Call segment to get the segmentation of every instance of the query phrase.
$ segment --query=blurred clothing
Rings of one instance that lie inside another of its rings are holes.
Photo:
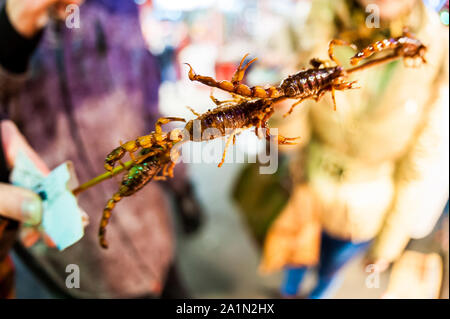
[[[441,290],[443,270],[443,265],[442,258],[436,253],[427,254],[411,250],[406,250],[398,260],[394,264],[390,275],[389,284],[387,290],[383,296],[385,298],[418,299],[434,299],[438,298]]]
[[[322,229],[320,219],[320,204],[311,189],[307,185],[301,184],[295,187],[292,193],[292,198],[270,227],[266,237],[260,269],[263,272],[269,272],[278,270],[284,268],[286,264],[290,266],[294,265],[311,266],[315,265],[319,262],[320,254],[320,238]]]
[[[317,283],[309,294],[309,298],[316,299],[327,298],[331,290],[337,289],[339,280],[336,276],[338,273],[347,262],[359,254],[364,252],[368,249],[370,242],[365,242],[355,243],[337,238],[323,232],[321,236],[320,255],[320,260],[317,271],[318,275]],[[294,267],[290,266],[285,272],[285,280],[281,288],[281,292],[283,296],[289,296],[293,297],[297,295],[301,284],[308,269],[309,268],[304,266],[298,267]]]
[[[80,9],[81,29],[69,29],[62,23],[53,23],[45,30],[39,46],[32,59],[28,73],[14,73],[0,67],[0,110],[8,114],[49,167],[53,168],[66,160],[71,160],[74,164],[79,180],[84,182],[103,172],[104,157],[122,141],[135,138],[152,130],[157,116],[158,90],[160,79],[157,61],[148,51],[141,35],[136,4],[129,1],[108,1],[88,0]],[[80,289],[71,289],[70,293],[77,297],[132,297],[148,295],[157,296],[161,293],[169,266],[173,261],[174,240],[167,199],[158,183],[151,183],[134,196],[123,200],[113,211],[114,215],[108,228],[107,237],[111,247],[107,250],[101,249],[98,243],[98,225],[105,203],[117,189],[119,178],[115,178],[86,191],[79,196],[79,204],[89,214],[91,223],[85,230],[85,235],[80,242],[62,252],[37,244],[30,251],[44,269],[61,288],[65,290],[66,266],[70,264],[80,265]]]
[[[9,255],[9,253],[17,237],[19,229],[19,222],[4,217],[0,215],[0,299],[13,298],[14,294],[15,272],[14,265]],[[4,154],[2,139],[2,133],[0,128],[0,182],[4,183],[8,183],[9,172]],[[4,114],[0,113],[0,123],[6,118]],[[0,82],[0,94],[1,92],[1,84]]]
[[[289,171],[288,158],[285,156],[280,156],[278,163],[278,170],[273,174],[267,174],[261,175],[259,171],[260,169],[258,165],[247,165],[243,170],[239,179],[233,188],[233,199],[239,203],[244,219],[253,238],[259,246],[263,245],[268,229],[278,215],[279,211],[282,210],[289,198],[291,186],[289,180]],[[280,250],[274,244],[275,252]],[[288,213],[288,219],[292,216]],[[283,185],[280,180],[285,182]]]
[[[440,22],[437,15],[427,10],[419,0],[409,16],[402,19],[402,23],[411,27],[416,36],[428,46],[427,57],[428,63],[417,68],[406,67],[401,60],[356,73],[350,78],[357,81],[361,89],[336,93],[337,111],[333,112],[331,98],[328,93],[319,103],[311,102],[302,103],[303,112],[293,112],[291,121],[297,121],[297,127],[310,127],[311,138],[305,150],[307,164],[303,167],[306,171],[308,184],[316,194],[322,206],[321,223],[324,230],[332,236],[357,243],[377,238],[372,250],[372,258],[393,261],[400,255],[410,238],[422,238],[430,232],[440,215],[448,197],[449,180],[448,97],[448,54],[449,50],[448,31]],[[313,5],[311,21],[314,36],[319,42],[311,56],[323,58],[330,39],[340,37],[332,27],[335,16],[323,12],[339,12],[342,1],[319,1]],[[348,67],[347,61],[354,52],[346,48],[336,48],[337,57]],[[287,132],[280,129],[282,135],[297,136],[295,132]],[[293,128],[288,122],[286,127]],[[389,34],[396,37],[401,34]]]
[[[337,111],[333,111],[332,97],[328,92],[320,101],[306,100],[299,105],[290,116],[281,119],[274,117],[272,126],[279,127],[279,133],[284,136],[302,136],[295,155],[291,156],[291,178],[295,184],[288,202],[282,210],[277,197],[264,190],[263,177],[249,179],[246,172],[239,178],[240,192],[236,197],[245,215],[259,212],[248,208],[251,202],[264,202],[264,214],[271,216],[264,245],[261,271],[273,271],[288,267],[311,267],[327,258],[328,251],[319,252],[317,244],[321,238],[319,228],[334,239],[357,245],[372,242],[369,260],[391,262],[400,256],[411,238],[422,238],[430,233],[442,212],[449,195],[449,90],[449,48],[448,29],[440,23],[438,15],[428,9],[418,0],[411,12],[392,21],[381,21],[379,28],[368,27],[365,21],[367,14],[357,0],[315,0],[312,4],[307,24],[297,30],[292,42],[299,43],[298,55],[299,63],[286,72],[286,76],[304,68],[312,57],[327,60],[328,44],[331,39],[343,39],[357,44],[360,49],[380,39],[401,36],[403,26],[408,26],[415,36],[427,46],[426,58],[428,63],[416,68],[407,66],[400,60],[352,74],[348,81],[356,80],[359,89],[336,92]],[[356,53],[348,47],[335,47],[335,54],[345,69],[350,68],[349,59]],[[292,280],[302,281],[302,273],[292,272]],[[295,153],[294,146],[283,146],[280,151]],[[318,284],[326,288],[332,279]],[[286,109],[296,101],[290,100],[285,102]],[[350,254],[344,261],[350,261],[354,255]],[[278,179],[278,187],[286,181]],[[293,34],[286,30],[280,34]]]
[[[288,267],[284,272],[284,280],[281,289],[281,293],[283,297],[293,297],[297,296],[300,288],[300,285],[304,278],[308,270],[308,267]]]
[[[0,299],[10,299],[14,298],[14,266],[11,259],[8,255],[6,258],[0,261]]]

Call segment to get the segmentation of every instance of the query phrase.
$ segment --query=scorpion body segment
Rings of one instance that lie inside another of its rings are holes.
[[[242,96],[256,98],[276,98],[281,96],[282,94],[278,88],[273,86],[266,88],[259,86],[250,87],[244,84],[240,83],[236,85],[229,81],[225,80],[217,81],[211,77],[203,76],[195,74],[191,66],[188,64],[190,68],[189,75],[189,79],[192,81],[197,81],[211,87],[219,88],[219,89]]]
[[[158,178],[158,174],[166,165],[170,164],[170,156],[155,156],[147,159],[143,162],[135,165],[123,176],[119,189],[108,201],[104,208],[99,230],[99,240],[101,247],[108,248],[108,244],[105,238],[106,232],[106,228],[111,217],[112,211],[116,204],[123,198],[134,194],[141,189],[154,178]]]
[[[336,67],[316,68],[309,69],[296,73],[298,74],[291,75],[281,83],[280,88],[284,96],[291,98],[302,99],[314,97],[320,95],[322,91],[329,91],[335,80],[345,76],[345,72],[341,66],[334,66]]]
[[[280,83],[280,89],[283,93],[283,96],[287,98],[298,99],[284,116],[291,114],[295,107],[297,105],[306,99],[312,98],[317,101],[327,92],[331,92],[334,109],[336,111],[335,91],[340,90],[353,89],[356,81],[346,82],[347,74],[343,67],[339,65],[332,67],[319,67],[326,63],[316,59],[312,59],[310,62],[313,67],[309,69],[298,72],[297,74],[291,75]],[[330,52],[330,57],[334,58]]]
[[[402,36],[395,38],[391,38],[378,41],[372,44],[360,51],[354,56],[352,57],[350,61],[352,65],[358,64],[361,60],[369,57],[378,52],[386,51],[390,49],[394,50],[394,56],[401,57],[413,59],[420,58],[424,64],[426,63],[425,54],[427,50],[426,46],[405,29]]]
[[[119,162],[128,152],[135,163],[129,168],[127,173],[123,177],[119,189],[107,203],[104,209],[99,229],[99,237],[100,245],[104,248],[109,247],[105,238],[106,230],[112,211],[116,204],[123,198],[134,194],[145,186],[151,179],[164,179],[168,176],[173,177],[173,168],[175,164],[172,160],[171,155],[172,148],[179,140],[179,136],[173,139],[170,133],[166,133],[162,132],[161,125],[165,124],[172,121],[186,121],[181,118],[167,117],[169,118],[160,118],[155,125],[155,131],[149,134],[127,142],[116,148],[110,153],[106,157],[104,166],[106,170],[112,171],[116,162]],[[135,158],[134,152],[140,150],[138,158]],[[162,171],[162,177],[156,175]]]
[[[140,149],[151,149],[153,146],[155,154],[160,152],[160,148],[165,149],[172,146],[173,142],[168,134],[163,132],[161,126],[170,122],[176,121],[185,122],[184,118],[170,117],[163,117],[159,118],[155,125],[155,131],[147,135],[139,137],[134,140],[129,141],[121,145],[108,154],[105,160],[104,168],[109,171],[112,171],[116,162],[120,162],[120,161],[128,152],[134,161],[134,153]]]
[[[194,120],[189,121],[186,125],[185,129],[189,135],[189,140],[199,142],[197,141],[209,140],[229,135],[221,161],[218,166],[221,167],[224,163],[227,150],[232,141],[235,142],[235,136],[244,130],[255,127],[255,132],[258,137],[258,129],[261,128],[265,129],[265,135],[266,139],[270,140],[270,129],[267,122],[274,112],[272,105],[274,100],[268,99],[240,100],[240,102],[233,102],[226,106],[221,106],[224,102],[218,101],[211,97],[219,107],[200,115]],[[299,138],[288,138],[278,135],[278,144],[286,144],[291,145],[297,143],[291,142]]]
[[[207,139],[212,139],[225,136],[229,134],[230,130],[243,129],[255,126],[260,126],[262,120],[268,115],[273,115],[272,101],[268,100],[258,99],[249,101],[245,100],[240,103],[235,103],[228,106],[221,106],[207,112],[190,121],[186,124],[185,128],[189,134],[190,140],[195,141],[199,141],[203,140],[203,133],[208,130],[211,134]],[[196,123],[193,121],[199,121],[199,131],[197,131]]]
[[[135,193],[145,186],[151,179],[157,175],[162,168],[160,161],[150,160],[152,161],[146,161],[142,163],[136,165],[132,167],[129,171],[123,178],[119,189],[119,193],[123,196],[129,196]]]
[[[218,81],[211,77],[196,74],[190,64],[185,63],[189,68],[188,76],[191,81],[196,81],[204,84],[208,86],[218,88],[225,91],[242,96],[246,97],[259,98],[279,98],[282,94],[278,87],[271,86],[267,88],[264,88],[260,86],[256,86],[250,87],[246,85],[241,83],[245,74],[245,72],[250,65],[257,60],[256,58],[247,63],[244,67],[243,64],[248,54],[246,54],[242,59],[238,67],[233,76],[231,81],[226,80]]]
[[[309,98],[313,98],[318,101],[324,93],[328,91],[332,92],[334,107],[336,110],[336,105],[334,95],[334,90],[339,90],[352,89],[355,82],[345,82],[347,75],[345,71],[341,66],[339,61],[334,57],[334,46],[341,45],[349,46],[355,49],[357,48],[353,45],[341,40],[332,40],[329,44],[328,54],[331,61],[338,65],[333,67],[328,66],[328,62],[315,59],[310,60],[312,68],[301,71],[283,80],[279,86],[272,86],[265,88],[259,86],[249,87],[241,83],[245,72],[249,65],[257,59],[253,59],[243,67],[247,53],[243,58],[233,76],[231,81],[218,81],[211,77],[199,75],[196,74],[191,66],[187,64],[190,69],[188,74],[190,81],[197,81],[211,87],[216,87],[233,94],[248,98],[279,100],[286,98],[292,98],[298,100],[291,108],[287,114],[291,113],[296,105]]]

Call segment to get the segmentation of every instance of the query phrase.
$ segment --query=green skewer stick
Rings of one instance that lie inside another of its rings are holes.
[[[88,189],[89,188],[94,186],[107,179],[111,178],[126,169],[128,169],[133,165],[135,164],[135,161],[131,160],[122,165],[115,167],[112,171],[108,171],[96,177],[81,185],[72,191],[75,196]]]
[[[76,196],[87,189],[96,185],[107,179],[111,178],[124,170],[127,170],[134,165],[138,163],[140,163],[147,158],[152,156],[156,154],[151,152],[151,153],[143,155],[138,158],[134,160],[131,160],[120,165],[116,167],[111,171],[108,171],[96,177],[81,185],[72,191],[72,193]]]

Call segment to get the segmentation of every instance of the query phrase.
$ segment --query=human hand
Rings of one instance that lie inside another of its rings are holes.
[[[49,12],[52,11],[59,17],[63,19],[66,15],[66,6],[72,4],[80,5],[84,0],[6,0],[6,12],[14,28],[23,36],[29,38],[34,35],[47,24],[49,17]]]
[[[0,216],[5,217],[22,222],[27,226],[37,226],[41,223],[43,211],[42,202],[39,196],[33,192],[29,190],[0,182]],[[12,121],[6,120],[0,123],[1,136],[0,147],[3,147],[5,159],[6,163],[10,169],[14,167],[15,159],[20,151],[24,152],[36,166],[44,175],[48,175],[50,171],[46,165],[35,151],[31,147]],[[35,227],[27,227],[22,230],[21,237],[22,242],[27,246],[33,245],[38,239],[42,237],[47,245],[54,247],[54,244],[50,238]],[[81,211],[83,226],[88,224],[87,214]]]
[[[32,191],[4,183],[0,183],[0,215],[12,219],[22,222],[31,226],[36,226],[41,222],[42,214],[42,203],[40,197]],[[14,166],[15,159],[19,150],[23,150],[32,160],[43,174],[48,174],[49,170],[45,164],[27,143],[12,121],[2,121],[0,125],[2,141],[2,146],[4,151],[6,163],[10,169]]]
[[[364,267],[367,272],[367,270],[374,271],[380,273],[384,272],[385,271],[389,268],[390,264],[390,262],[386,260],[379,258],[380,259],[375,259],[368,257],[367,256],[364,260]]]

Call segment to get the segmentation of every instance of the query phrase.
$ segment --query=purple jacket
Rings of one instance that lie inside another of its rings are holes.
[[[54,23],[47,28],[31,61],[27,79],[23,82],[23,75],[13,76],[0,68],[0,83],[22,83],[21,89],[13,94],[4,87],[0,107],[19,127],[34,149],[39,153],[51,169],[67,159],[73,161],[79,180],[83,182],[103,172],[104,156],[118,145],[120,140],[125,141],[153,130],[157,112],[157,97],[159,81],[159,69],[155,59],[146,48],[140,29],[137,8],[133,1],[89,0],[80,9],[81,29],[67,29],[63,22],[59,27]],[[70,293],[78,297],[131,297],[145,295],[158,295],[162,288],[168,267],[172,263],[174,244],[167,200],[158,183],[151,183],[138,193],[120,202],[114,210],[107,236],[110,246],[108,250],[101,249],[98,243],[97,232],[102,210],[109,197],[117,190],[119,178],[103,183],[79,195],[79,205],[89,214],[90,222],[83,240],[61,253],[42,244],[37,244],[30,250],[42,266],[57,282],[61,287],[65,287],[66,267],[69,263],[80,265],[80,289],[71,289]]]

